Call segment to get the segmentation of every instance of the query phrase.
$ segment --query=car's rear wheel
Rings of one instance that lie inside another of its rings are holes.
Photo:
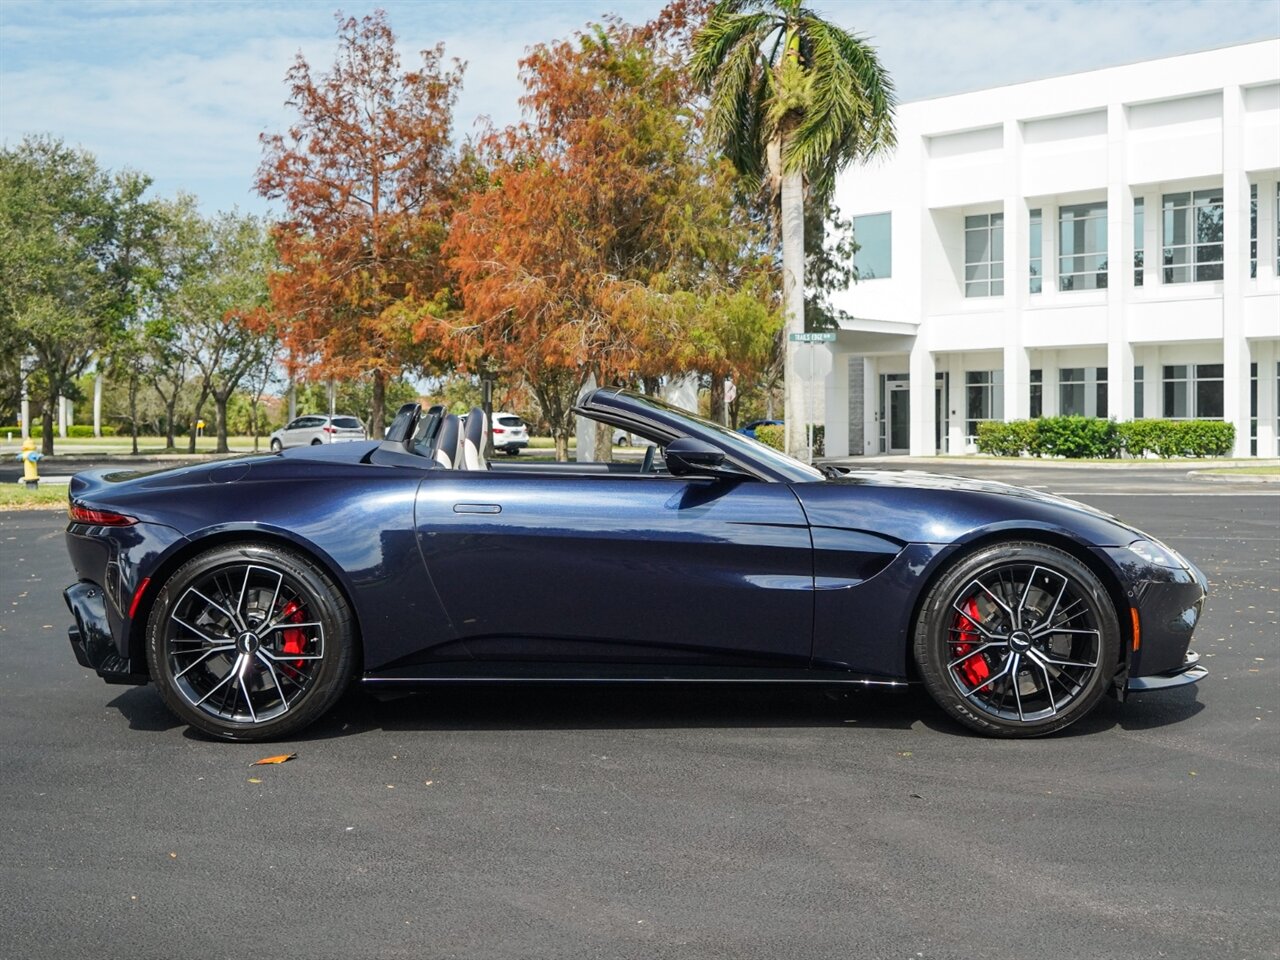
[[[229,544],[201,553],[174,572],[158,593],[147,627],[147,656],[151,674],[166,704],[181,719],[207,733],[229,740],[262,740],[292,735],[325,713],[341,695],[352,675],[356,643],[353,617],[345,598],[327,574],[301,555],[272,544]]]
[[[1101,582],[1085,564],[1062,550],[1035,542],[1006,542],[990,545],[960,559],[943,573],[927,595],[916,624],[914,654],[927,689],[944,710],[968,727],[993,736],[1032,737],[1057,731],[1080,719],[1094,708],[1116,672],[1120,630],[1115,610]]]

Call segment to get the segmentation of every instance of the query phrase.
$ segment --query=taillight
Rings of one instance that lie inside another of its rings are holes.
[[[333,434],[331,433],[336,433],[336,429],[331,426],[326,426],[322,428],[322,432]]]
[[[100,526],[129,526],[139,522],[136,518],[112,511],[92,508],[81,504],[69,504],[68,513],[71,522]]]

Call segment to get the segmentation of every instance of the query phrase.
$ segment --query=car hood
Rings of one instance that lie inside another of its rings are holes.
[[[994,481],[916,471],[854,470],[821,482],[792,486],[814,525],[882,531],[904,542],[951,543],[977,532],[1006,528],[1051,530],[1097,546],[1126,545],[1142,533],[1114,516],[1087,504],[1035,490]]]

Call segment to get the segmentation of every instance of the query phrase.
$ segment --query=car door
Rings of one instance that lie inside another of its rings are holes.
[[[809,530],[800,504],[788,484],[757,481],[609,474],[561,475],[441,471],[426,476],[418,494],[414,520],[424,561],[458,635],[477,659],[505,661],[551,660],[715,665],[805,667],[811,655],[813,611],[812,551]]]

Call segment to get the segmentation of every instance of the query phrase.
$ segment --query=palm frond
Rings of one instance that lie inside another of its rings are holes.
[[[892,83],[872,48],[865,41],[806,12],[798,23],[808,60],[805,66],[811,80],[810,102],[788,134],[783,160],[784,170],[803,172],[818,196],[829,195],[838,172],[856,158],[870,156],[894,145],[893,110],[895,105]]]
[[[764,12],[741,14],[729,12],[722,13],[722,9],[736,5],[732,2],[726,2],[717,6],[711,17],[693,39],[693,54],[690,61],[690,69],[695,82],[706,91],[715,84],[719,71],[730,51],[744,42],[758,49],[771,30],[776,28],[775,18]]]

